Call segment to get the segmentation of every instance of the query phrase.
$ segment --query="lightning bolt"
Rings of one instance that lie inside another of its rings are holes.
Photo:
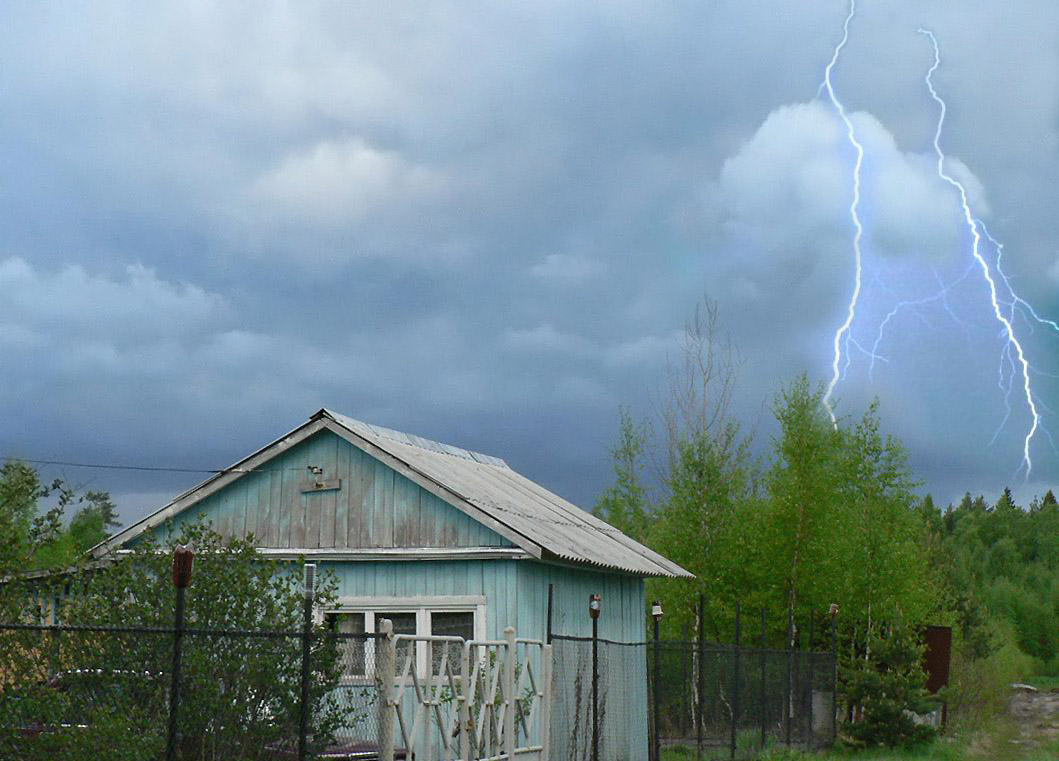
[[[833,424],[838,425],[831,401],[832,394],[841,377],[840,365],[842,357],[843,337],[848,340],[851,327],[856,315],[856,310],[862,284],[862,258],[861,242],[863,235],[863,228],[859,215],[861,172],[864,155],[863,146],[858,142],[853,125],[843,105],[836,96],[831,79],[832,72],[849,37],[849,26],[856,12],[856,0],[850,0],[848,13],[843,25],[843,35],[825,69],[824,85],[831,103],[846,127],[847,139],[857,153],[853,173],[852,197],[849,212],[854,231],[853,244],[855,274],[854,286],[848,305],[846,318],[836,331],[833,340],[832,376],[823,399],[824,404]]]
[[[945,101],[939,96],[933,84],[932,77],[941,64],[939,45],[932,31],[920,27],[918,31],[928,37],[933,47],[935,61],[926,74],[924,80],[931,95],[939,107],[939,115],[934,136],[933,145],[937,158],[937,172],[939,177],[957,190],[960,197],[965,222],[973,237],[972,254],[988,286],[991,304],[995,318],[1001,325],[1007,340],[1006,351],[1013,349],[1021,368],[1024,394],[1032,419],[1032,424],[1024,439],[1023,452],[1023,464],[1027,480],[1033,467],[1030,450],[1033,438],[1040,424],[1040,418],[1032,391],[1030,376],[1030,366],[1022,347],[1015,334],[1012,323],[1001,310],[996,284],[986,260],[980,251],[982,235],[970,207],[965,186],[944,171],[945,155],[940,146],[940,141],[947,109]],[[1011,285],[1003,278],[1009,289]]]
[[[998,274],[1002,280],[1012,300],[1012,315],[1016,306],[1020,306],[1032,316],[1034,320],[1040,324],[1050,326],[1054,331],[1059,332],[1059,323],[1052,320],[1040,317],[1032,305],[1018,295],[1012,286],[1009,278],[1003,270],[1002,261],[1004,250],[1004,245],[992,236],[985,225],[981,220],[976,220],[983,233],[997,251],[995,266]]]
[[[869,367],[869,379],[874,382],[874,368],[876,359],[888,362],[886,358],[878,354],[879,345],[883,339],[886,326],[902,310],[907,307],[920,306],[940,300],[946,310],[954,320],[958,320],[948,304],[947,299],[949,292],[963,281],[973,269],[973,264],[959,278],[947,285],[942,283],[936,269],[934,273],[939,282],[940,291],[932,295],[918,299],[898,301],[880,323],[878,329],[875,341],[870,352],[867,352],[871,360]]]

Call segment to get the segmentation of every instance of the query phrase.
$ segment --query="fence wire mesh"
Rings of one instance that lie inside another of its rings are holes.
[[[107,750],[107,759],[163,759],[170,718],[174,629],[124,629],[113,627],[30,627],[0,625],[0,759],[84,760],[86,749]],[[196,761],[296,759],[301,719],[303,640],[299,632],[243,632],[188,630],[181,637],[180,687],[176,715],[176,758]],[[332,634],[309,639],[307,757],[369,757],[377,748],[377,691],[371,666],[374,655],[374,634]]]
[[[599,761],[645,761],[653,756],[656,734],[663,760],[676,759],[756,758],[764,748],[784,745],[815,749],[832,743],[834,728],[833,691],[834,657],[829,653],[742,648],[721,644],[672,641],[631,643],[618,643],[600,639],[597,648],[599,711]],[[589,638],[553,637],[554,670],[551,758],[591,761],[593,734],[592,703],[592,643]]]
[[[647,691],[647,666],[644,643],[621,643],[600,639],[597,646],[598,702],[598,733],[599,761],[646,761],[648,752]],[[593,736],[592,687],[592,656],[593,644],[591,639],[555,636],[553,640],[553,707],[551,729],[550,758],[574,761],[591,761]]]

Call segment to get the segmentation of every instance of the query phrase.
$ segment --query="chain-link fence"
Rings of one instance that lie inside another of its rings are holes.
[[[623,643],[602,639],[596,642],[596,688],[598,704],[598,725],[594,725],[593,698],[593,641],[589,638],[555,636],[552,641],[553,655],[552,713],[550,758],[574,761],[592,761],[593,736],[598,738],[599,761],[645,761],[648,752],[647,687],[647,666],[644,643]]]
[[[174,758],[199,761],[297,759],[303,725],[307,758],[370,758],[376,747],[378,711],[373,669],[375,635],[330,633],[307,638],[300,632],[182,630],[178,639],[176,629],[75,626],[0,625],[0,758],[84,761],[87,749],[107,750],[107,759],[163,759],[166,755],[171,721],[175,728]],[[174,693],[174,645],[180,639],[179,679]]]
[[[646,761],[653,758],[657,740],[662,761],[673,759],[755,758],[764,748],[780,745],[817,748],[831,744],[835,729],[834,692],[834,658],[831,653],[741,648],[731,645],[676,641],[625,643],[597,640],[594,670],[592,639],[554,636],[554,668],[551,758],[591,761],[594,736],[598,744],[598,761]],[[593,723],[593,672],[597,683],[598,727]]]

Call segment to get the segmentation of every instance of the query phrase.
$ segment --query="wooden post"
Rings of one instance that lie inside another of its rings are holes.
[[[515,628],[507,627],[504,631],[505,639],[507,643],[504,667],[504,712],[503,716],[504,728],[504,748],[507,761],[514,761],[515,755],[515,661],[516,657]]]
[[[393,637],[393,625],[391,619],[381,619],[376,630],[382,635],[375,640],[376,654],[376,681],[378,693],[378,701],[377,705],[379,734],[378,740],[380,761],[394,761],[395,721],[394,689],[396,677],[396,647]]]
[[[547,644],[542,647],[541,654],[541,674],[543,686],[540,708],[540,737],[542,749],[539,757],[540,761],[548,761],[550,756],[550,721],[552,710],[553,673],[552,666],[552,644]]]

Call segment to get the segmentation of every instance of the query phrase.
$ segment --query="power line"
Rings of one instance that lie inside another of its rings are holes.
[[[0,461],[16,461],[34,465],[45,465],[106,470],[117,470],[206,474],[239,473],[265,472],[275,470],[304,470],[304,468],[243,468],[231,467],[216,469],[134,465],[107,463],[88,463],[58,460],[33,459],[13,456],[0,456]]]

